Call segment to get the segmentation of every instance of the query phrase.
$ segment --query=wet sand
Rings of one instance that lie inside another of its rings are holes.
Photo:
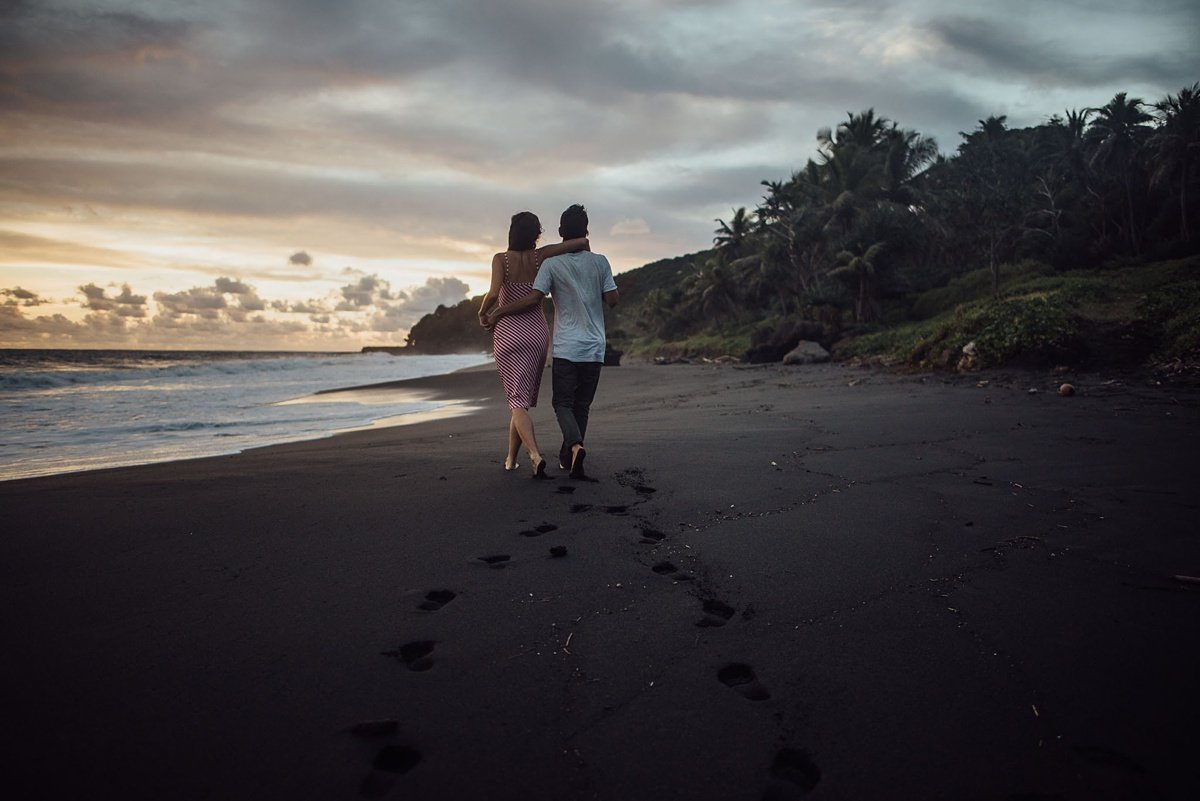
[[[472,371],[402,385],[483,406],[474,414],[213,458],[0,484],[6,531],[0,542],[5,780],[11,798],[317,799],[368,797],[415,799],[1123,799],[1200,797],[1199,586],[1172,577],[1200,575],[1195,463],[1200,441],[1200,392],[1096,375],[1071,376],[1079,395],[1057,396],[1058,379],[1029,373],[943,380],[829,367],[641,366],[606,369],[593,412],[587,464],[596,482],[536,481],[500,469],[507,416],[494,372]],[[547,378],[536,420],[545,452],[558,449]]]

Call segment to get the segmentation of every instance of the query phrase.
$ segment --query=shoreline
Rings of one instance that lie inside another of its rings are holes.
[[[45,468],[50,472],[39,472],[29,475],[0,475],[0,483],[93,472],[101,470],[170,464],[175,462],[229,456],[257,449],[330,438],[353,432],[411,425],[461,414],[470,414],[485,407],[487,399],[482,397],[458,397],[445,393],[437,379],[444,375],[494,371],[494,363],[489,362],[454,370],[449,373],[426,376],[416,392],[407,382],[423,380],[417,378],[403,379],[319,390],[300,396],[267,404],[271,406],[288,406],[337,402],[350,402],[366,407],[374,405],[439,402],[437,407],[381,416],[361,425],[344,426],[333,420],[329,420],[329,427],[320,432],[307,432],[300,437],[213,451],[198,455],[189,455],[185,450],[196,447],[194,443],[181,444],[177,453],[166,455],[162,449],[143,448],[143,454],[121,464],[92,466],[105,458],[101,456],[90,456],[84,462]],[[220,435],[213,433],[209,441],[215,445]]]
[[[626,366],[603,371],[588,437],[590,482],[571,482],[552,466],[546,483],[501,470],[508,415],[495,374],[482,370],[403,382],[411,388],[491,398],[477,414],[247,450],[237,455],[0,483],[9,532],[0,542],[0,603],[14,651],[0,666],[12,784],[23,798],[320,798],[707,799],[933,797],[1191,798],[1200,781],[1193,766],[1200,693],[1191,674],[1200,645],[1186,635],[1200,612],[1200,592],[1172,576],[1200,574],[1190,470],[1200,438],[1200,394],[1076,377],[1079,395],[1063,399],[1026,375],[992,376],[986,386],[828,365],[805,367]],[[535,421],[542,450],[553,451],[558,436],[545,384]]]

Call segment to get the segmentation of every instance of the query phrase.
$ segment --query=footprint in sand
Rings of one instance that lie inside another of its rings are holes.
[[[435,641],[422,640],[404,644],[399,650],[399,657],[412,671],[423,672],[433,667],[431,656],[435,646]]]
[[[405,663],[410,670],[418,672],[426,671],[432,668],[433,662],[431,658],[436,642],[429,640],[409,642],[403,645],[397,650],[381,652],[382,655],[391,656]]]
[[[643,544],[657,544],[661,542],[665,539],[666,535],[662,532],[649,528],[642,528],[640,531],[642,539],[639,541]]]
[[[772,694],[758,681],[755,673],[751,666],[741,663],[730,663],[721,668],[718,672],[717,677],[719,681],[729,687],[734,689],[745,698],[752,701],[761,701],[769,699]]]
[[[409,746],[390,745],[383,748],[375,757],[373,765],[376,769],[398,774],[403,774],[413,769],[421,760],[420,752]]]
[[[389,795],[393,789],[399,776],[408,773],[420,763],[422,756],[418,750],[409,746],[391,745],[383,748],[376,755],[372,763],[373,769],[360,786],[360,795],[364,797],[377,798]]]
[[[770,785],[763,795],[763,801],[785,801],[802,797],[811,792],[820,781],[821,773],[805,750],[786,748],[776,754],[770,770],[772,777],[781,783]]]
[[[656,564],[651,567],[652,572],[660,575],[669,576],[676,581],[690,581],[694,578],[689,575],[680,573],[678,568],[672,563],[668,561],[664,561]]]
[[[634,491],[640,495],[646,496],[655,493],[656,489],[644,483],[644,472],[642,468],[631,468],[620,472],[616,476],[617,482],[623,486],[631,487]]]
[[[477,558],[478,561],[494,569],[503,569],[510,561],[512,556],[505,554],[494,554],[496,555],[482,556]]]
[[[543,524],[532,529],[519,532],[521,536],[530,537],[536,537],[542,534],[557,530],[558,526],[553,524]]]
[[[575,504],[570,507],[570,513],[580,513],[588,511],[592,508],[592,504]]]
[[[608,514],[617,515],[627,515],[628,507],[624,505],[614,505],[612,506],[606,506],[605,510]]]
[[[430,612],[438,611],[453,600],[457,596],[455,592],[448,590],[432,590],[425,595],[425,600],[417,606],[419,610]]]
[[[552,558],[562,558],[566,556],[568,552],[566,546],[552,546],[549,551]]]
[[[560,486],[556,488],[555,492],[562,494],[570,494],[575,493],[576,487],[572,486]]]
[[[695,624],[699,627],[722,627],[733,617],[735,610],[723,602],[713,599],[702,600],[702,608],[705,616]]]

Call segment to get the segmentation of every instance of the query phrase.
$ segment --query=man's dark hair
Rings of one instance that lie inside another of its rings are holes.
[[[536,215],[528,211],[522,211],[512,216],[508,236],[508,249],[514,251],[524,251],[534,249],[537,241],[542,232],[540,221]]]
[[[587,236],[589,223],[587,211],[583,205],[575,204],[565,209],[560,218],[559,234],[565,239],[581,238]]]

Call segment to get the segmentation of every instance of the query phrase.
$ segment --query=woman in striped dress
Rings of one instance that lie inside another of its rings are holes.
[[[536,405],[549,342],[549,331],[542,308],[539,304],[522,313],[502,316],[492,326],[494,357],[511,413],[508,431],[508,445],[504,466],[506,470],[516,470],[519,448],[523,442],[531,458],[534,478],[546,479],[545,461],[536,442],[534,426],[528,410]],[[529,293],[542,260],[556,255],[588,249],[588,239],[581,238],[535,248],[542,231],[538,218],[530,212],[520,212],[512,217],[508,237],[508,250],[493,256],[490,287],[481,304],[479,314],[480,324],[489,327],[488,313],[493,307],[521,299]]]

